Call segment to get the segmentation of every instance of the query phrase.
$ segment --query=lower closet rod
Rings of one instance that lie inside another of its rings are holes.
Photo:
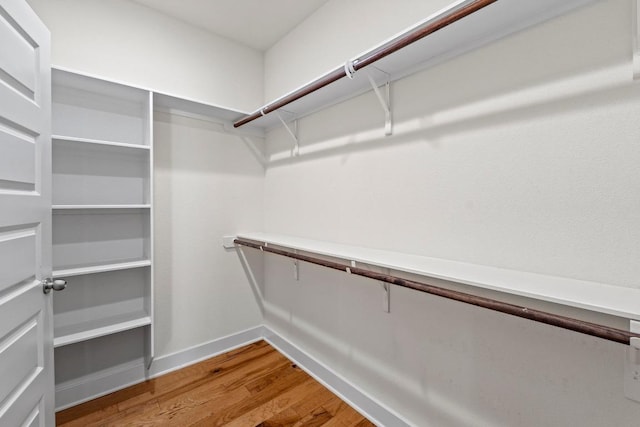
[[[381,273],[378,273],[336,262],[275,248],[245,239],[236,238],[233,243],[240,245],[322,266],[375,280],[389,283],[472,305],[546,324],[612,341],[629,345],[632,337],[640,338],[640,334],[637,334],[622,330],[581,320],[542,311],[449,289]]]

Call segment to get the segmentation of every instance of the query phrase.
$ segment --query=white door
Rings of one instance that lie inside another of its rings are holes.
[[[24,0],[0,0],[0,426],[54,426],[53,336],[52,327],[51,294],[44,295],[41,280],[51,276],[51,197],[50,86],[50,34]]]

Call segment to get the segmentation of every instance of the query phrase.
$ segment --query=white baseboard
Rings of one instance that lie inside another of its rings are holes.
[[[263,325],[221,338],[168,355],[156,358],[147,372],[142,361],[120,366],[84,377],[80,379],[58,385],[56,389],[56,407],[57,411],[97,398],[118,390],[179,369],[263,339],[362,414],[377,425],[387,427],[407,427],[411,425],[398,415],[375,400],[324,365],[270,329]]]
[[[57,385],[55,389],[55,399],[56,411],[62,410],[138,383],[145,380],[145,376],[146,370],[144,364],[144,359],[138,361],[121,365]]]
[[[350,383],[331,369],[318,361],[267,327],[264,327],[264,339],[281,353],[294,362],[314,378],[371,421],[378,426],[391,427],[407,427],[411,425],[392,411]]]
[[[199,345],[174,353],[156,358],[147,372],[143,360],[119,366],[74,380],[56,386],[56,412],[108,394],[121,389],[176,370],[254,342],[262,340],[264,335],[262,325]]]
[[[156,358],[153,362],[149,371],[148,378],[154,378],[221,354],[252,343],[262,340],[264,336],[264,326],[258,326],[253,328],[186,349],[175,353]]]

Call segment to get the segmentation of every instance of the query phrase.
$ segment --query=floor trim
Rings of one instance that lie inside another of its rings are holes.
[[[263,326],[258,326],[253,328],[214,340],[177,352],[154,359],[151,368],[147,371],[142,360],[135,363],[126,364],[57,385],[55,396],[56,412],[139,383],[157,377],[254,342],[262,340],[264,335]]]
[[[375,424],[379,426],[392,427],[409,427],[410,425],[397,414],[374,399],[336,373],[330,368],[318,361],[265,325],[264,330],[264,339],[281,353],[294,362],[310,375]]]
[[[155,359],[150,370],[145,373],[144,366],[141,362],[127,365],[91,375],[56,387],[56,412],[153,378],[157,377],[218,355],[263,339],[343,400],[378,426],[391,427],[410,427],[409,423],[323,364],[266,326],[259,326]]]
[[[154,359],[149,372],[149,378],[153,378],[160,376],[218,355],[261,340],[264,338],[264,326],[258,326],[253,328],[224,337],[177,352]]]

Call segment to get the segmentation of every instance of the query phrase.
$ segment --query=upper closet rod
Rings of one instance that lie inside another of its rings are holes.
[[[235,122],[233,126],[237,128],[253,121],[267,114],[277,110],[342,78],[347,77],[348,73],[357,71],[427,36],[474,13],[499,0],[475,0],[433,21],[428,22],[392,40],[378,48],[365,54],[349,63],[351,70],[346,67],[341,67],[329,73],[288,95],[265,106],[259,110]]]

